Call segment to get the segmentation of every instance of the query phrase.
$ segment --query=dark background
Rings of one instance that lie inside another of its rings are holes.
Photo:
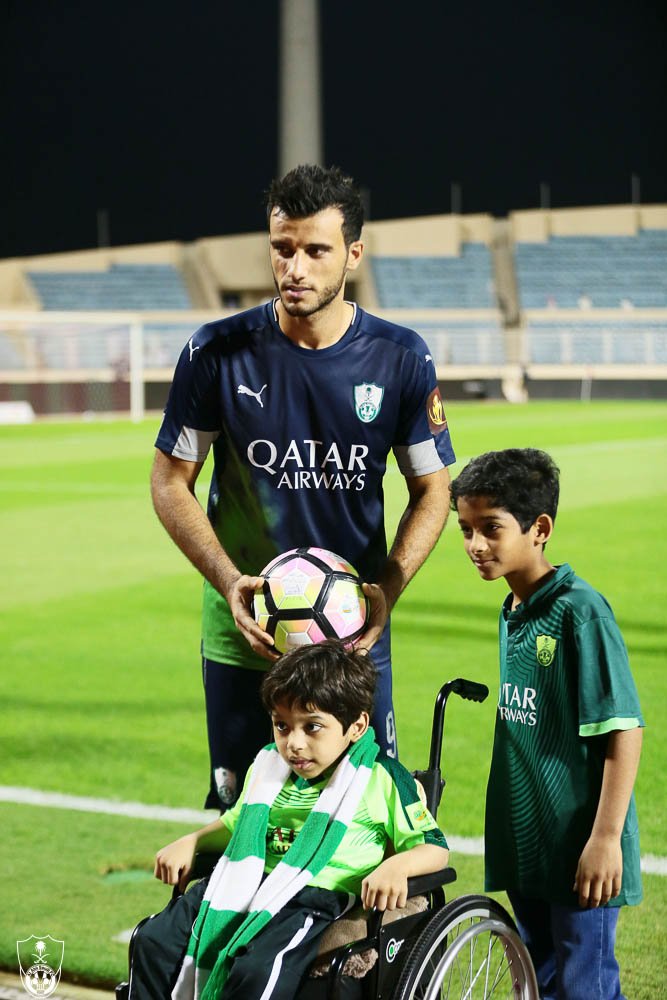
[[[661,4],[564,2],[387,4],[386,0],[322,0],[321,13],[325,161],[343,166],[367,191],[371,219],[450,212],[452,183],[460,184],[463,211],[504,215],[514,209],[540,206],[540,182],[548,184],[552,207],[630,202],[632,174],[639,177],[642,203],[667,202],[665,160],[666,18]],[[111,245],[215,235],[263,229],[262,193],[277,170],[278,0],[180,0],[85,0],[0,0],[0,257],[93,247],[98,243],[98,209],[107,211]]]

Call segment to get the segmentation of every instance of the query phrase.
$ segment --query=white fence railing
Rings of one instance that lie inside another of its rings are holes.
[[[121,411],[140,421],[146,409],[161,408],[181,348],[199,326],[226,314],[209,312],[93,313],[20,312],[0,310],[0,402],[29,402],[37,414]],[[516,379],[524,372],[535,378],[597,378],[635,379],[650,378],[667,379],[667,310],[628,314],[530,312],[520,330],[503,330],[497,311],[405,310],[380,314],[418,331],[426,341],[441,379]]]

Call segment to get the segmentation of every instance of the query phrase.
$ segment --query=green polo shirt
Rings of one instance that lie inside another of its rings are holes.
[[[446,840],[430,813],[420,801],[414,779],[400,763],[381,754],[374,763],[370,777],[355,813],[337,849],[327,865],[308,884],[359,896],[363,879],[378,867],[390,842],[398,854],[426,842],[447,848]],[[265,872],[271,872],[283,858],[307,819],[330,775],[326,774],[317,780],[310,781],[292,773],[271,806],[267,830]],[[243,792],[234,807],[223,814],[221,821],[230,838],[236,825],[252,770],[247,774]]]
[[[576,906],[576,897],[572,889],[579,857],[590,835],[599,800],[608,733],[644,725],[624,642],[608,602],[565,564],[528,600],[512,612],[510,594],[500,613],[500,687],[491,767],[487,792],[485,850],[487,891],[514,889],[527,896]],[[642,898],[637,814],[633,796],[629,806],[622,835],[623,877],[621,894],[607,905],[637,904]]]

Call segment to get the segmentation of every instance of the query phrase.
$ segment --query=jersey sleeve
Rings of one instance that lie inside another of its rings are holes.
[[[379,764],[386,772],[387,834],[397,853],[425,844],[433,844],[444,848],[448,846],[444,835],[428,810],[421,800],[413,776],[400,764],[391,758],[383,756],[377,759]]]
[[[579,661],[579,736],[602,735],[612,731],[632,729],[644,725],[637,690],[631,673],[626,646],[612,612],[607,616],[595,616],[581,623],[575,630],[575,640]]]
[[[161,427],[156,442],[156,447],[173,457],[193,462],[203,462],[212,444],[220,434],[221,424],[219,377],[219,358],[213,347],[213,335],[210,327],[201,327],[190,339],[183,349],[176,367]]]
[[[406,478],[430,474],[454,463],[455,459],[443,403],[436,377],[434,364],[426,344],[418,335],[414,334],[415,341],[414,348],[406,352],[404,360],[401,405],[395,442],[393,448],[400,471]]]

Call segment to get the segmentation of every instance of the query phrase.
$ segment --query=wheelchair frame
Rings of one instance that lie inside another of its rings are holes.
[[[501,1000],[537,1000],[539,993],[531,959],[511,916],[498,902],[484,895],[462,895],[446,903],[444,887],[456,881],[456,869],[448,867],[437,872],[408,879],[408,897],[427,896],[428,909],[383,924],[384,913],[374,910],[369,915],[366,936],[337,950],[333,955],[327,977],[306,979],[294,1000],[343,1000],[347,997],[357,1000],[458,1000]],[[441,772],[441,761],[445,710],[448,698],[453,693],[467,700],[483,702],[489,694],[487,686],[458,677],[444,684],[438,693],[434,706],[428,769],[413,773],[425,789],[427,806],[435,817],[445,784]],[[378,960],[362,979],[353,980],[343,972],[349,958],[372,949],[377,950]],[[213,863],[210,856],[198,856],[192,878],[201,877],[211,871]],[[129,1000],[129,984],[124,982],[116,987],[116,1000]],[[128,947],[131,968],[133,939]],[[135,929],[133,936],[143,924],[143,919]]]

